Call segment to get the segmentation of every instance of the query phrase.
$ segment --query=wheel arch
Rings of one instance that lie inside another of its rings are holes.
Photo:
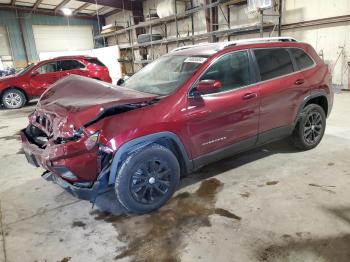
[[[192,162],[189,158],[185,148],[183,144],[177,135],[171,132],[160,132],[158,133],[152,134],[137,138],[130,141],[122,145],[116,152],[114,156],[112,161],[108,183],[110,185],[114,183],[119,169],[122,163],[126,158],[130,154],[139,150],[151,144],[156,143],[161,145],[171,150],[175,155],[178,158],[182,174],[190,172],[193,168]]]
[[[319,91],[317,92],[312,94],[306,97],[302,103],[297,114],[295,122],[298,122],[299,118],[302,116],[302,112],[305,107],[310,104],[316,104],[322,107],[327,117],[329,110],[329,108],[327,95],[325,91]]]
[[[0,98],[2,98],[2,96],[7,90],[14,89],[21,91],[25,96],[26,98],[26,102],[30,101],[29,100],[29,97],[27,93],[23,88],[15,86],[9,86],[7,87],[0,92]]]

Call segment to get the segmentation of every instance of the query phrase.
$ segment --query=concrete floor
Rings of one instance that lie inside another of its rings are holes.
[[[55,185],[45,181],[40,176],[42,171],[27,164],[16,133],[27,124],[26,115],[33,109],[33,105],[16,111],[0,110],[0,196],[1,212],[0,261],[113,261],[117,259],[121,261],[299,261],[350,261],[350,105],[350,93],[336,94],[334,109],[329,119],[325,137],[317,149],[306,152],[298,152],[282,141],[231,158],[209,166],[183,180],[175,197],[162,209],[149,215],[139,216],[127,216],[119,205],[113,202],[113,193],[101,196],[93,210],[90,203],[75,199]]]

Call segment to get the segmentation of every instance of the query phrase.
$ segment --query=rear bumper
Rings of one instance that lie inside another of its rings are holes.
[[[330,94],[331,95],[329,95],[327,100],[328,102],[328,108],[327,117],[329,116],[333,108],[334,98],[334,92],[332,89]]]

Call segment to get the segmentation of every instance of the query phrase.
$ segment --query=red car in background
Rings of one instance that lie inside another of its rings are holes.
[[[26,104],[26,102],[34,98],[41,96],[47,88],[58,80],[69,75],[79,75],[111,83],[112,81],[107,67],[95,57],[79,56],[65,56],[43,61],[36,64],[30,64],[16,74],[8,77],[0,78],[0,95],[1,101],[5,108],[12,109],[20,108]]]

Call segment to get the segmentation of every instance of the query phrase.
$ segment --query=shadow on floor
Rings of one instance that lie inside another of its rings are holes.
[[[275,154],[286,153],[294,153],[299,151],[289,145],[288,141],[282,140],[236,155],[226,159],[224,159],[204,167],[196,172],[192,173],[181,179],[178,189],[183,189],[190,185],[194,184],[198,184],[202,181],[216,176],[227,171],[237,168],[244,165],[258,160]],[[95,207],[102,212],[107,212],[116,215],[127,212],[120,203],[116,201],[115,194],[113,188],[110,191],[103,194],[98,197],[95,203]]]
[[[272,262],[283,261],[320,261],[325,262],[327,261],[346,262],[350,261],[350,235],[348,234],[338,236],[325,238],[315,239],[308,234],[304,240],[302,236],[298,237],[292,236],[285,240],[285,243],[279,244],[274,244],[267,247],[258,252],[258,259],[261,261],[268,261]]]
[[[319,261],[326,262],[331,261],[342,262],[346,262],[350,261],[350,234],[344,233],[339,235],[322,238],[313,237],[311,233],[307,232],[299,232],[294,235],[282,235],[283,242],[273,244],[260,250],[257,255],[260,261],[269,261],[273,262],[282,261]],[[350,225],[350,208],[338,208],[324,209],[324,211],[333,214],[337,220],[342,220]]]
[[[2,106],[0,106],[0,111],[2,115],[10,118],[16,118],[25,117],[27,116],[35,110],[35,107],[37,103],[37,101],[32,101],[30,102],[29,102],[23,107],[19,109],[7,109]]]
[[[327,211],[331,213],[337,217],[341,219],[345,222],[347,222],[350,226],[350,207],[346,207],[348,208],[330,208],[324,209]],[[349,248],[350,250],[350,246],[349,244]],[[350,259],[349,260],[350,262]]]

